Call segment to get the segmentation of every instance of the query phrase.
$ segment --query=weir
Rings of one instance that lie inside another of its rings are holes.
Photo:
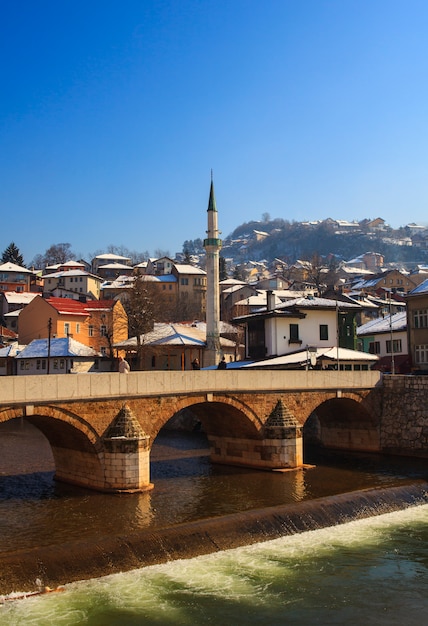
[[[31,591],[36,589],[36,579],[41,580],[42,584],[53,588],[74,581],[98,577],[139,568],[176,559],[190,558],[200,555],[231,549],[280,537],[328,527],[428,503],[428,482],[418,481],[413,483],[395,487],[359,491],[292,504],[255,510],[168,527],[137,532],[124,536],[102,538],[95,541],[76,541],[54,546],[15,551],[0,555],[0,593],[7,594],[17,590]]]

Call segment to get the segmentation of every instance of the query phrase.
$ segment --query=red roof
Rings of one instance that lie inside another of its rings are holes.
[[[15,339],[19,336],[14,332],[1,325],[0,326],[0,337],[6,337],[11,339]]]
[[[114,300],[96,300],[84,303],[77,300],[66,298],[51,297],[45,300],[61,314],[71,314],[85,316],[89,316],[90,311],[99,310],[111,310],[115,302]]]

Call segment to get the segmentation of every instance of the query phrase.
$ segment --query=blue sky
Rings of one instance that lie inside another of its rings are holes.
[[[220,229],[225,237],[243,222],[260,219],[264,213],[291,221],[332,218],[355,219],[383,217],[393,228],[411,222],[428,224],[428,106],[428,2],[422,0],[63,0],[20,0],[2,3],[0,26],[1,73],[0,124],[0,208],[1,212],[0,253],[14,240],[27,262],[53,244],[67,241],[78,255],[86,258],[112,244],[138,251],[181,251],[184,240],[205,237],[210,175],[213,168]]]

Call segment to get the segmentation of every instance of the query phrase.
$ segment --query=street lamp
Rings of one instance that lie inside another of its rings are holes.
[[[316,365],[317,361],[317,349],[315,346],[311,346],[307,345],[306,348],[307,358],[306,363],[306,367],[307,371],[309,368],[309,364],[313,369]]]

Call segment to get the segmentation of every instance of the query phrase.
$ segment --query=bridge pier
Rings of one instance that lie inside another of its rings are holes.
[[[262,438],[258,439],[227,437],[210,434],[208,438],[210,446],[210,457],[213,462],[232,465],[236,465],[268,470],[289,469],[297,468],[303,466],[303,447],[302,428],[280,399],[269,417],[263,429]]]
[[[150,437],[146,435],[128,407],[124,405],[102,438],[104,466],[104,491],[125,492],[146,491],[152,489],[153,485],[150,481]]]

